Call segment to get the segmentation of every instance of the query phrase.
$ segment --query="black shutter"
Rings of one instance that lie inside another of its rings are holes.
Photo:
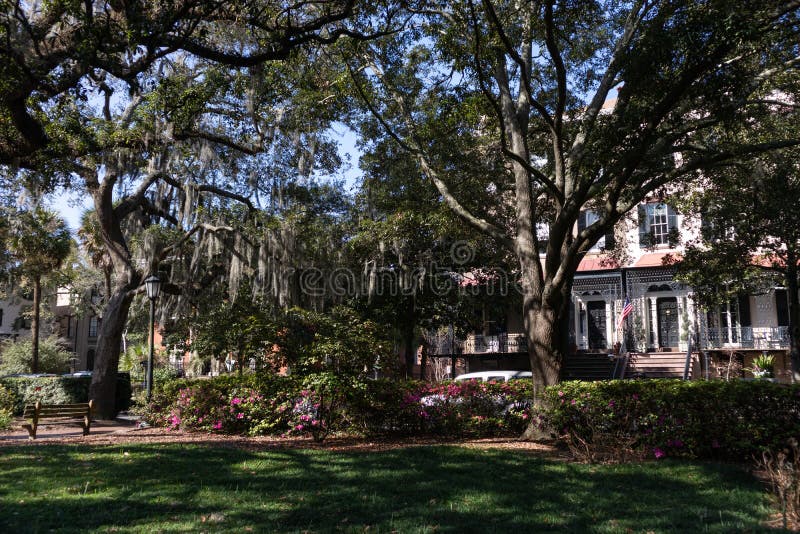
[[[775,298],[778,326],[789,326],[788,297],[787,291],[784,289],[775,289]]]
[[[639,232],[639,245],[643,247],[649,246],[650,244],[648,237],[648,230],[647,211],[645,205],[640,205],[638,208]]]
[[[586,220],[587,212],[585,211],[581,211],[578,218],[578,227],[577,231],[579,235],[586,227]]]
[[[615,246],[615,238],[613,226],[605,235],[605,240],[604,249],[609,250],[613,249]]]
[[[750,300],[748,295],[741,295],[738,297],[739,315],[740,326],[745,327],[751,327],[752,325],[751,315],[750,308]]]

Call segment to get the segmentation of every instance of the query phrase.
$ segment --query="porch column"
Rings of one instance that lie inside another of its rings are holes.
[[[688,339],[687,335],[687,341],[682,341],[684,334],[684,323],[683,325],[684,312],[686,309],[686,296],[677,296],[677,300],[678,306],[677,305],[678,321],[678,350],[685,350]]]
[[[578,349],[583,348],[584,344],[583,334],[583,330],[581,327],[581,311],[583,307],[583,304],[580,298],[574,297],[574,307],[575,311],[573,320],[574,320],[575,343]]]
[[[606,335],[607,345],[609,349],[613,348],[614,341],[614,301],[605,300],[606,324]]]
[[[659,340],[658,339],[658,326],[657,303],[657,299],[654,297],[650,297],[649,316],[650,321],[648,333],[648,345],[655,348],[658,347]]]

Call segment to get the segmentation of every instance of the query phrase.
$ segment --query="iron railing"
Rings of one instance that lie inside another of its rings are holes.
[[[527,344],[525,334],[500,334],[495,336],[469,335],[462,339],[446,337],[440,338],[429,348],[431,355],[462,354],[510,353],[518,353],[527,352]]]
[[[765,350],[772,349],[784,349],[789,347],[789,330],[787,326],[771,327],[744,327],[738,326],[734,327],[709,328],[702,332],[700,338],[700,349],[709,349],[735,348]]]

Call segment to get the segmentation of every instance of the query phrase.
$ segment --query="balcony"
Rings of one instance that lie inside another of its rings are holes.
[[[470,335],[462,339],[452,339],[448,336],[442,337],[431,344],[430,355],[470,354],[515,353],[527,353],[527,344],[525,334],[500,334],[494,336]]]
[[[719,349],[732,348],[761,350],[780,349],[787,349],[789,345],[789,327],[783,326],[779,327],[743,327],[721,328],[709,328],[701,334],[700,349]]]

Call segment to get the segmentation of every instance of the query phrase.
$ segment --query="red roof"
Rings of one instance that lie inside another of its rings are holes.
[[[677,260],[681,260],[681,255],[676,253],[658,252],[660,253],[647,253],[640,257],[632,267],[660,267],[666,265],[672,264]],[[665,258],[669,258],[671,261],[667,260],[665,264]]]
[[[585,271],[592,271],[614,269],[619,268],[619,265],[615,259],[602,256],[587,256],[582,259],[577,270],[578,272]]]

